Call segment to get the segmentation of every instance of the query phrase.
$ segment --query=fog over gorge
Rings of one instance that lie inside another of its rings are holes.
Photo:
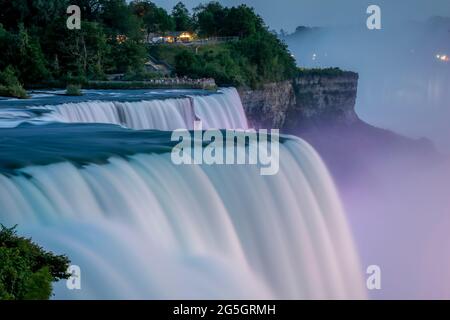
[[[415,138],[427,137],[443,152],[450,152],[450,127],[447,122],[450,117],[450,60],[450,18],[434,17],[423,23],[408,22],[383,28],[382,30],[369,30],[365,27],[300,28],[294,33],[285,37],[286,41],[301,67],[337,67],[358,72],[360,77],[356,110],[361,119],[373,125]]]
[[[414,139],[419,139],[417,143],[431,143],[438,153],[389,146],[390,139],[383,140],[380,136],[367,140],[365,130],[355,130],[344,133],[339,129],[325,134],[327,138],[313,145],[318,148],[334,175],[351,221],[363,263],[368,265],[376,261],[383,269],[386,286],[380,291],[370,293],[373,298],[394,299],[402,297],[415,298],[448,298],[450,293],[446,285],[450,281],[447,232],[450,222],[448,218],[450,204],[448,200],[450,169],[448,158],[450,151],[450,18],[434,17],[422,22],[403,22],[386,26],[379,30],[368,30],[365,25],[329,27],[299,27],[296,32],[283,36],[299,66],[309,68],[338,67],[342,69],[358,72],[359,78],[356,111],[361,120],[371,125]],[[324,127],[316,136],[322,136],[329,129]],[[326,154],[337,146],[338,152]],[[434,157],[439,153],[440,161]]]

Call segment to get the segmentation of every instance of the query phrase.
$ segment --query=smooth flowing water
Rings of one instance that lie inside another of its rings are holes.
[[[47,249],[68,255],[73,263],[81,268],[81,290],[68,290],[63,280],[55,286],[56,298],[82,299],[179,299],[203,298],[252,299],[277,298],[300,299],[331,298],[366,298],[360,266],[346,218],[332,180],[319,156],[307,143],[298,138],[288,136],[281,138],[279,174],[272,176],[260,176],[259,165],[175,165],[171,162],[170,151],[173,145],[168,132],[131,130],[113,125],[85,124],[45,124],[37,125],[23,124],[15,128],[2,129],[2,141],[0,148],[0,222],[8,226],[18,224],[20,233],[30,236]],[[210,127],[246,126],[245,116],[236,111],[243,107],[231,89],[228,94],[195,97],[195,113]],[[180,125],[183,121],[175,116],[184,103],[158,100],[160,114],[167,112],[167,124]],[[97,117],[108,114],[92,106],[83,110]],[[128,126],[136,128],[132,111]],[[104,116],[105,123],[116,118]],[[83,113],[68,113],[72,118]],[[144,118],[150,114],[144,112],[138,116]]]
[[[60,100],[56,103],[41,105],[10,107],[3,101],[0,105],[0,127],[13,127],[25,121],[42,122],[87,123],[97,123],[114,124],[137,130],[148,129],[164,130],[168,131],[182,128],[193,129],[195,120],[201,120],[204,129],[216,128],[241,129],[248,128],[244,110],[236,89],[232,88],[223,88],[216,94],[194,94],[195,92],[185,92],[177,96],[174,92],[166,93],[163,97],[138,95],[129,101],[119,95],[97,95],[94,99],[69,102],[64,103]],[[15,101],[16,105],[21,101]]]

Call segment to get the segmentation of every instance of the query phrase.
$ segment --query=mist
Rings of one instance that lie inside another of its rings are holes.
[[[284,37],[299,66],[311,68],[338,67],[356,72],[360,74],[356,111],[362,120],[376,127],[389,130],[385,131],[361,124],[351,128],[341,127],[337,128],[323,127],[302,136],[311,142],[325,160],[335,179],[346,209],[356,243],[364,266],[379,265],[383,273],[382,290],[370,291],[370,297],[377,299],[441,299],[450,297],[450,257],[449,253],[450,203],[448,192],[450,188],[450,165],[448,159],[450,148],[450,64],[443,56],[450,54],[450,18],[434,18],[424,22],[406,22],[377,31],[370,31],[364,27],[299,28],[295,33]],[[430,148],[422,148],[428,142],[405,139],[399,135],[416,139],[424,137],[435,146]]]
[[[358,72],[360,77],[356,110],[361,119],[375,126],[414,138],[429,138],[441,152],[450,152],[450,127],[448,123],[450,116],[450,61],[446,61],[450,55],[450,18],[440,18],[436,17],[423,23],[410,22],[384,27],[380,30],[369,30],[364,27],[301,28],[284,39],[295,56],[299,66],[311,68],[335,67]]]

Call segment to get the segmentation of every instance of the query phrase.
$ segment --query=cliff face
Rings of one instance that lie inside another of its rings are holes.
[[[345,184],[362,173],[371,172],[378,169],[372,168],[374,159],[383,164],[385,154],[402,156],[413,161],[421,161],[427,157],[436,161],[441,161],[432,144],[425,140],[415,140],[401,136],[392,132],[374,127],[360,120],[354,111],[357,94],[358,74],[349,72],[342,73],[308,74],[289,81],[267,85],[259,90],[239,90],[249,123],[254,128],[280,129],[282,133],[294,134],[309,142],[320,154],[339,183]],[[352,160],[349,162],[349,154]]]
[[[317,125],[324,123],[349,124],[356,122],[358,118],[354,110],[357,93],[358,74],[350,72],[346,72],[334,75],[326,74],[322,75],[312,74],[300,76],[291,81],[269,84],[259,90],[239,90],[245,111],[251,125],[257,128],[278,128],[284,131],[292,131],[304,126]]]
[[[295,105],[296,101],[295,93],[293,89],[293,85],[291,81],[287,81],[283,82],[275,83],[265,85],[264,88],[257,90],[238,89],[250,126],[257,128],[279,128],[283,127],[286,121],[286,116],[290,108]]]

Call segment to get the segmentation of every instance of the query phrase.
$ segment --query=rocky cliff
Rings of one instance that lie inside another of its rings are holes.
[[[258,90],[238,89],[246,114],[247,118],[251,126],[257,128],[282,128],[286,121],[286,117],[288,110],[296,105],[296,99],[292,81],[284,81],[286,82],[281,82],[269,84]]]
[[[341,124],[349,124],[359,120],[354,110],[357,93],[358,74],[351,72],[341,72],[334,74],[325,74],[314,73],[302,75],[290,81],[268,84],[258,90],[249,90],[243,89],[239,90],[246,114],[251,125],[257,128],[278,128],[284,131],[291,131],[300,127],[331,122]]]
[[[359,119],[355,112],[355,105],[357,94],[358,74],[350,72],[340,72],[312,71],[291,81],[269,84],[258,90],[239,90],[245,111],[250,124],[257,129],[262,128],[278,128],[284,133],[297,135],[307,141],[316,149],[327,164],[339,184],[345,185],[354,178],[379,169],[372,167],[375,160],[379,163],[383,163],[385,155],[418,162],[431,159],[437,163],[441,161],[432,144],[424,139],[416,140],[401,136],[393,132],[377,128],[366,123]]]

